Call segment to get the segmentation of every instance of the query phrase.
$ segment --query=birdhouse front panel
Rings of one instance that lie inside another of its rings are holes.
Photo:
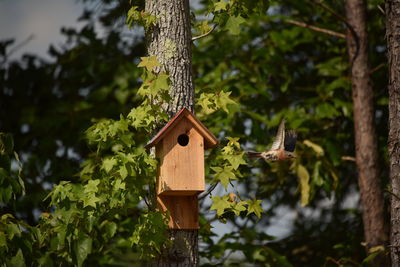
[[[160,195],[194,195],[204,191],[205,186],[204,175],[204,138],[189,119],[182,117],[177,123],[156,146],[156,155],[160,159],[159,174],[157,181],[157,193]]]
[[[168,228],[172,229],[199,229],[198,216],[198,200],[197,195],[187,196],[180,196],[158,195],[157,198],[157,205],[159,210],[165,212],[169,218]]]

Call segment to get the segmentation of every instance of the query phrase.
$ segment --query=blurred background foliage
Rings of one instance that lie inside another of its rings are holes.
[[[345,39],[317,32],[288,23],[288,18],[345,34],[344,24],[313,1],[261,1],[256,6],[253,1],[230,1],[234,3],[227,13],[216,8],[218,1],[201,1],[192,3],[193,35],[199,35],[217,25],[210,35],[193,42],[193,71],[195,76],[198,116],[224,144],[225,136],[239,137],[243,150],[266,150],[271,143],[280,119],[286,117],[287,127],[299,132],[296,161],[283,163],[250,162],[240,167],[242,177],[228,189],[244,199],[262,199],[264,213],[260,220],[256,216],[235,216],[227,211],[223,219],[211,216],[201,218],[201,253],[203,264],[212,266],[230,264],[238,267],[247,263],[267,266],[335,266],[340,264],[358,266],[366,256],[363,241],[361,213],[358,199],[357,177],[354,161],[345,160],[354,156],[354,134],[352,117],[351,87]],[[79,181],[80,165],[95,149],[87,145],[83,134],[95,122],[103,118],[119,119],[120,114],[126,115],[140,103],[136,92],[140,85],[141,70],[136,65],[145,54],[144,30],[134,27],[129,31],[124,23],[130,5],[127,1],[97,1],[96,8],[84,10],[80,19],[86,25],[80,29],[62,28],[66,43],[62,47],[49,46],[50,62],[31,54],[16,60],[8,60],[8,52],[15,46],[12,40],[0,40],[0,131],[11,133],[14,139],[14,147],[2,156],[2,164],[25,182],[25,195],[19,183],[11,185],[2,175],[2,204],[0,205],[1,214],[11,213],[29,225],[37,225],[39,217],[47,209],[50,200],[43,201],[52,186],[62,180]],[[371,75],[374,83],[377,126],[383,183],[387,184],[387,77],[384,34],[384,16],[379,9],[383,1],[367,1]],[[205,109],[207,96],[211,98],[231,91],[229,96],[236,104],[226,104],[225,110]],[[275,234],[265,230],[274,225],[276,218],[286,213],[293,215],[284,235],[270,236]],[[222,219],[226,224],[228,234],[222,236],[213,228],[214,223]],[[342,1],[324,1],[338,13],[344,13]],[[136,145],[145,144],[150,137],[135,132]],[[210,202],[206,200],[200,203],[203,214],[208,214]],[[20,171],[16,160],[8,153],[15,150],[23,166]],[[15,201],[5,201],[11,195],[5,188],[13,188]],[[95,23],[100,24],[103,30],[102,36],[94,28]],[[208,161],[212,165],[214,151],[209,153]],[[142,1],[134,4],[143,7]],[[229,21],[233,16],[237,21]]]

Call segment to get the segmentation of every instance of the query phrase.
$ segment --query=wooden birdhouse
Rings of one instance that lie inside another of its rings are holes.
[[[214,135],[187,109],[183,108],[147,143],[146,148],[155,146],[156,153],[156,157],[160,160],[156,187],[158,204],[160,209],[164,211],[168,211],[170,215],[170,228],[179,229],[198,229],[198,210],[197,195],[205,189],[204,164],[204,150],[215,146],[218,142]]]

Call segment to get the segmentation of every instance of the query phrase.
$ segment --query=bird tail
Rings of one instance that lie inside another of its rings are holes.
[[[249,158],[261,158],[262,156],[261,157],[261,152],[259,152],[247,151],[247,154]]]

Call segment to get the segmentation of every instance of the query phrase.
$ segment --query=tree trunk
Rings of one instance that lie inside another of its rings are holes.
[[[171,82],[171,90],[170,95],[172,99],[165,107],[170,117],[184,107],[188,108],[190,111],[194,112],[194,87],[192,73],[191,33],[190,12],[188,0],[175,0],[171,1],[165,0],[146,0],[145,11],[150,14],[156,16],[156,25],[146,32],[147,50],[149,56],[156,56],[162,66],[158,70],[169,74]]]
[[[388,48],[389,85],[388,83],[389,99],[389,129],[388,144],[390,167],[390,180],[392,193],[391,200],[391,229],[390,242],[392,266],[396,267],[400,266],[400,185],[400,1],[396,0],[386,0],[386,32]]]
[[[366,3],[362,0],[346,0],[346,18],[348,23],[353,30],[349,29],[347,35],[347,45],[351,69],[352,93],[354,112],[353,116],[354,120],[356,155],[356,162],[358,173],[358,181],[361,198],[364,232],[364,237],[367,244],[367,249],[385,244],[388,238],[386,231],[384,215],[384,201],[379,174],[377,141],[374,120],[373,93],[372,82],[369,75],[368,60],[368,44],[366,18]]]
[[[192,74],[191,33],[190,12],[188,0],[146,0],[145,7],[146,13],[156,16],[156,25],[146,32],[147,50],[149,56],[156,56],[161,65],[156,72],[165,72],[169,75],[171,83],[170,91],[171,101],[163,106],[168,115],[171,117],[181,109],[185,107],[194,112],[194,87]],[[171,247],[165,249],[162,255],[152,264],[156,266],[198,266],[199,262],[198,247],[198,230],[170,230],[169,235],[173,243]]]

